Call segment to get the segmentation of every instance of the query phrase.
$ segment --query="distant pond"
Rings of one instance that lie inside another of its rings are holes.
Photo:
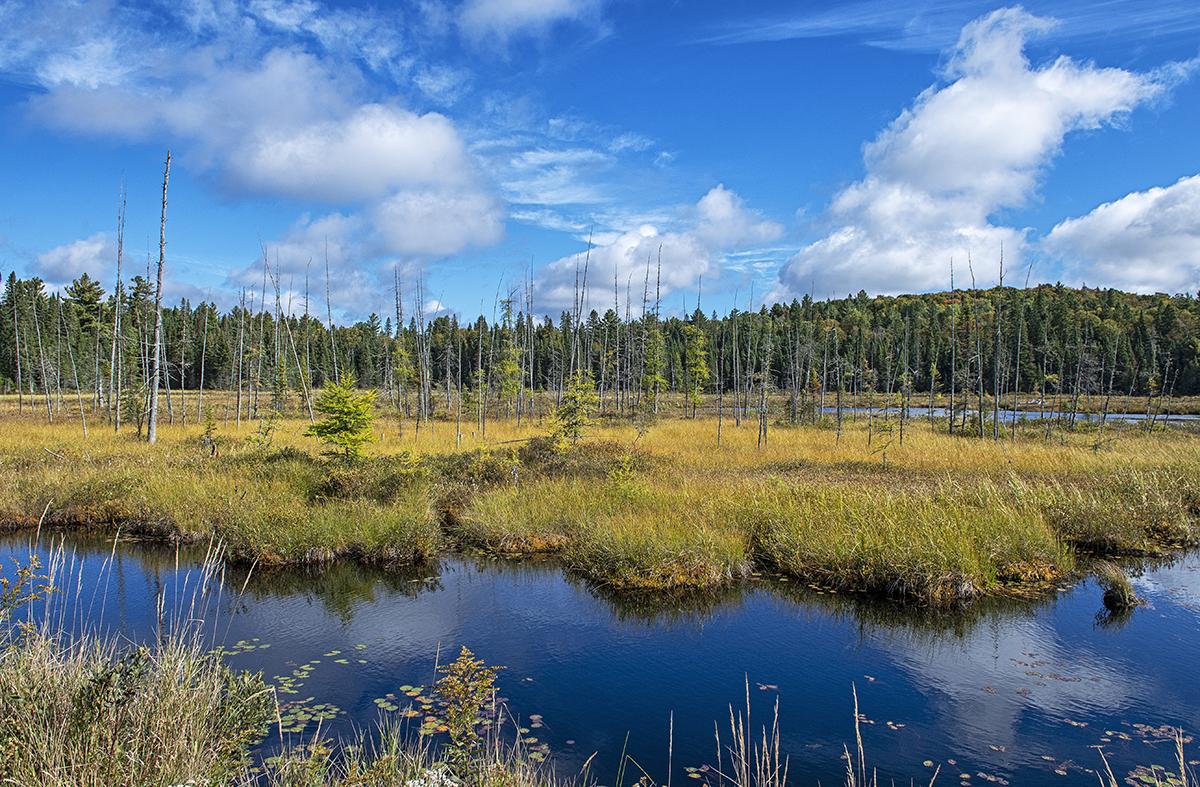
[[[665,781],[669,722],[673,712],[675,783],[686,783],[684,768],[715,761],[714,721],[726,732],[730,705],[744,706],[747,679],[755,723],[768,722],[777,698],[792,784],[841,784],[843,744],[854,745],[852,686],[858,691],[867,758],[885,783],[927,783],[935,763],[943,764],[938,784],[1095,784],[1101,744],[1119,776],[1174,759],[1170,727],[1200,732],[1200,558],[1193,554],[1145,571],[1134,583],[1148,603],[1121,621],[1103,617],[1100,590],[1084,581],[1053,597],[1032,601],[981,604],[969,611],[940,614],[811,590],[769,578],[719,595],[668,603],[610,597],[564,575],[557,565],[449,557],[428,568],[392,573],[343,563],[322,571],[225,571],[223,586],[204,611],[208,631],[233,666],[258,671],[290,692],[282,699],[311,699],[334,716],[321,729],[349,737],[409,702],[401,687],[431,686],[437,653],[445,661],[464,643],[491,664],[505,665],[499,683],[511,713],[527,721],[560,775],[571,775],[595,751],[594,773],[610,784],[628,735],[628,752],[646,771]],[[138,641],[154,637],[160,596],[169,617],[188,607],[204,551],[66,536],[66,558],[83,583],[66,620]],[[30,535],[0,538],[0,562],[29,557]],[[45,557],[51,533],[34,547]],[[1199,741],[1189,746],[1190,758],[1200,757]]]

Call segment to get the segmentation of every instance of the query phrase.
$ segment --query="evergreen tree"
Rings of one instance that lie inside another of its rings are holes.
[[[587,370],[577,370],[565,383],[561,401],[555,412],[553,437],[560,448],[576,444],[592,421],[592,415],[598,403],[598,398],[591,372]]]
[[[313,408],[324,417],[309,427],[306,433],[331,447],[328,453],[338,456],[347,461],[352,461],[362,458],[364,446],[374,439],[371,426],[374,419],[375,390],[360,391],[355,388],[355,379],[348,372],[337,381],[326,385]]]

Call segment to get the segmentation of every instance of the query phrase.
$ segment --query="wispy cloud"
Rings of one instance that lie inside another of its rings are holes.
[[[928,0],[918,3],[898,3],[887,0],[865,0],[818,10],[806,10],[792,14],[735,19],[699,38],[701,43],[734,44],[851,36],[870,46],[900,50],[939,52],[954,44],[964,24],[994,9],[995,5],[982,0]],[[1200,31],[1200,5],[1190,0],[1164,0],[1152,3],[1139,0],[1035,0],[1024,5],[1030,13],[1050,15],[1062,22],[1055,34],[1063,39],[1112,38],[1115,30],[1125,40],[1151,37],[1188,36]]]

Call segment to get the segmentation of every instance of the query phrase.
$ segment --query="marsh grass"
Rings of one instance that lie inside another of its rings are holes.
[[[1194,544],[1199,533],[1195,501],[1200,480],[1193,472],[1194,467],[1139,468],[1119,465],[1085,478],[1063,481],[1050,479],[1018,480],[1015,484],[1019,497],[1026,499],[1042,511],[1048,521],[1064,538],[1085,549],[1103,554],[1148,555],[1161,554],[1165,548]]]
[[[261,740],[274,713],[275,697],[260,675],[232,671],[204,648],[200,629],[190,624],[218,583],[218,557],[205,562],[195,577],[186,607],[160,606],[161,632],[155,644],[137,645],[99,634],[81,577],[60,551],[52,555],[47,575],[38,577],[38,592],[28,594],[0,614],[0,780],[6,783],[55,785],[222,783],[239,777],[249,764],[249,749]],[[32,603],[43,605],[35,615]]]
[[[1105,608],[1114,613],[1121,613],[1129,610],[1141,603],[1128,576],[1121,567],[1110,561],[1098,561],[1092,570],[1103,592],[1103,601]]]
[[[273,714],[274,698],[260,676],[232,672],[186,639],[172,638],[152,648],[120,646],[117,642],[87,636],[68,642],[41,632],[24,637],[17,646],[6,648],[0,660],[0,773],[7,783],[74,785],[119,784],[173,784],[196,780],[218,784],[239,775],[247,765],[249,747],[261,739]]]
[[[1052,582],[1074,571],[1074,549],[1113,555],[1149,555],[1196,542],[1200,531],[1200,438],[1178,431],[1152,434],[1114,426],[1103,445],[1085,434],[1065,432],[997,442],[950,436],[913,426],[902,447],[869,434],[863,423],[848,423],[840,441],[824,428],[790,427],[760,449],[753,429],[727,426],[719,449],[712,420],[663,418],[651,424],[606,423],[567,451],[546,436],[547,423],[496,421],[486,439],[441,422],[380,432],[360,464],[321,461],[298,418],[274,421],[268,446],[251,431],[217,427],[223,450],[219,458],[204,449],[204,428],[165,425],[155,448],[101,431],[81,442],[68,425],[9,419],[4,424],[12,446],[0,457],[0,527],[34,527],[45,510],[45,526],[111,529],[182,541],[221,538],[233,559],[262,564],[320,563],[343,558],[392,564],[421,562],[455,545],[513,556],[556,553],[570,570],[607,589],[636,591],[714,588],[737,581],[756,565],[828,588],[945,604]]]
[[[1074,566],[1071,553],[1036,510],[1020,505],[991,485],[965,488],[947,485],[931,493],[883,493],[851,488],[790,487],[780,484],[764,484],[740,496],[734,516],[752,536],[755,556],[780,571],[823,586],[940,603],[966,601],[997,589],[1003,583],[1049,582],[1066,574]]]
[[[575,779],[558,779],[550,767],[529,758],[518,742],[508,742],[497,736],[472,757],[473,776],[469,782],[460,781],[451,767],[427,738],[416,740],[401,724],[385,723],[372,739],[361,737],[350,743],[321,738],[289,747],[262,766],[261,772],[245,775],[236,783],[244,787],[323,787],[337,785],[364,787],[460,787],[466,783],[476,787],[563,787],[591,784],[584,773]]]

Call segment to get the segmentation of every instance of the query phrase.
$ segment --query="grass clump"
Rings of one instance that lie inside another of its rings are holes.
[[[417,473],[410,477],[401,460],[382,461],[370,467],[329,465],[327,471],[310,457],[298,458],[285,451],[261,454],[257,460],[238,455],[211,462],[190,461],[171,469],[116,468],[104,463],[79,466],[47,465],[41,473],[24,473],[0,479],[0,526],[29,527],[42,521],[45,526],[113,530],[187,542],[217,538],[224,541],[229,559],[268,564],[324,563],[345,556],[369,562],[421,562],[442,548],[441,528],[430,504],[430,492]]]
[[[747,490],[746,497],[734,504],[733,516],[752,535],[754,556],[779,571],[822,586],[939,603],[967,601],[997,588],[1003,582],[1052,580],[1072,568],[1071,555],[1035,509],[1014,504],[993,488],[984,487],[966,492],[946,486],[934,492],[900,493],[849,488],[793,487],[778,482]]]
[[[1110,612],[1119,613],[1127,611],[1141,603],[1128,576],[1121,567],[1111,561],[1098,561],[1093,570],[1098,583],[1103,591],[1103,604]]]
[[[1041,479],[1036,482],[1015,482],[1019,495],[1030,501],[1042,511],[1050,525],[1066,539],[1084,549],[1103,554],[1160,554],[1164,548],[1195,543],[1200,534],[1194,502],[1200,482],[1179,472],[1168,469],[1119,467],[1115,470],[1078,479],[1059,480]]]
[[[89,638],[67,643],[42,633],[30,633],[4,648],[0,663],[0,780],[11,783],[64,785],[222,783],[244,771],[249,747],[261,740],[274,713],[274,698],[260,676],[233,672],[189,643],[175,639],[152,650],[143,647],[122,651],[112,643]]]
[[[670,590],[715,587],[747,574],[749,565],[745,535],[723,524],[717,507],[695,488],[664,489],[636,482],[618,467],[606,482],[554,479],[493,491],[478,498],[462,517],[456,532],[468,543],[505,554],[560,553],[568,567],[595,582],[620,590]]]
[[[230,507],[214,513],[212,532],[225,543],[230,554],[243,560],[254,560],[269,565],[326,563],[342,558],[352,558],[369,563],[420,563],[434,556],[442,546],[441,531],[423,493],[418,490],[385,506],[366,500],[332,500],[311,505],[295,501],[282,501],[272,506],[265,501],[251,508]]]
[[[206,653],[197,633],[168,632],[154,647],[121,647],[116,640],[87,635],[72,636],[60,628],[62,618],[51,613],[49,604],[41,622],[31,617],[10,625],[25,605],[57,595],[54,571],[42,576],[36,557],[0,583],[0,758],[0,781],[5,783],[65,785],[223,783],[242,776],[250,762],[249,750],[263,738],[276,709],[273,693],[260,674],[230,671],[216,656]],[[80,587],[67,578],[64,586],[73,594]],[[62,565],[61,555],[51,561],[56,568]]]

